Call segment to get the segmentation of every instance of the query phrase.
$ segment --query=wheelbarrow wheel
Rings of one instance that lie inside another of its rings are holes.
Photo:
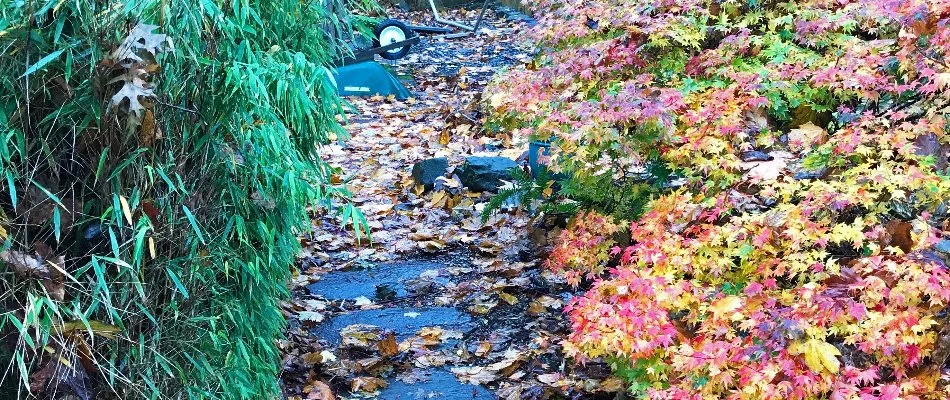
[[[390,44],[407,40],[411,34],[411,29],[401,22],[397,20],[387,19],[380,22],[376,27],[374,31],[374,47],[380,47],[385,46]],[[410,44],[379,53],[384,59],[395,60],[402,58],[408,54],[410,50]]]

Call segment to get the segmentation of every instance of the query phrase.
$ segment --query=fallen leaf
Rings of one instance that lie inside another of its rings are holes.
[[[562,375],[558,373],[551,373],[547,374],[539,374],[536,378],[539,382],[547,384],[552,385],[556,383],[562,379]]]
[[[499,378],[497,374],[485,367],[477,366],[471,366],[467,367],[454,367],[450,370],[458,377],[461,382],[477,385],[483,385],[494,381]]]
[[[380,378],[376,377],[358,377],[352,380],[351,387],[351,391],[375,392],[387,386],[386,381]]]
[[[740,298],[736,296],[728,296],[714,302],[709,306],[709,310],[717,317],[731,316],[732,314],[742,306],[742,302]]]
[[[307,393],[307,399],[320,400],[335,400],[335,397],[333,393],[331,388],[325,383],[321,381],[312,381],[306,388],[305,386],[304,392]]]
[[[806,365],[814,372],[819,373],[827,371],[833,374],[837,373],[840,367],[840,362],[836,357],[841,355],[840,351],[833,345],[821,340],[815,339],[810,339],[806,341],[798,341],[789,346],[788,350],[789,354],[796,355],[804,355]]]
[[[336,361],[337,357],[331,352],[327,350],[324,350],[320,352],[321,362],[325,363],[330,362]]]
[[[510,305],[514,305],[518,303],[518,300],[516,296],[504,292],[500,292],[499,297],[504,301]]]
[[[305,321],[314,322],[318,323],[323,321],[325,317],[322,313],[314,311],[303,311],[299,313],[298,312],[298,316],[301,321]]]
[[[788,134],[789,145],[793,150],[800,151],[806,151],[817,145],[822,144],[827,141],[827,132],[822,128],[815,125],[811,122],[807,122],[795,129],[791,129]]]
[[[399,347],[396,341],[394,334],[391,333],[382,340],[377,343],[377,348],[381,356],[385,357],[389,357],[395,355],[399,352]]]

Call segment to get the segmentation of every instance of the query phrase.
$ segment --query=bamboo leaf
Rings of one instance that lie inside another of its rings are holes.
[[[42,68],[54,60],[62,54],[64,50],[60,49],[49,54],[42,58],[38,61],[29,67],[27,69],[19,78],[23,78],[32,74],[38,70]]]
[[[166,271],[173,283],[176,287],[179,292],[187,299],[189,296],[187,289],[184,286],[175,272],[168,267],[166,267]]]
[[[197,235],[200,241],[204,244],[206,244],[204,237],[198,224],[195,217],[191,211],[186,205],[182,205],[182,207],[190,224]]]

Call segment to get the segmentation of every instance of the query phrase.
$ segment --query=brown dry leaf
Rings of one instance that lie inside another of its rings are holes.
[[[368,348],[383,339],[385,332],[380,328],[375,326],[362,324],[353,324],[345,327],[340,330],[341,342],[341,347],[348,348]]]
[[[444,337],[446,332],[444,329],[437,327],[422,327],[418,332],[418,336],[423,339],[422,346],[436,346],[442,343]]]
[[[794,129],[791,129],[788,134],[789,146],[796,151],[807,151],[816,146],[822,144],[827,141],[827,132],[822,128],[817,126],[809,121]]]
[[[618,378],[614,377],[610,377],[600,382],[600,390],[610,393],[615,393],[623,391],[627,387],[624,381]]]
[[[305,363],[309,365],[313,365],[320,364],[323,360],[322,355],[318,352],[309,352],[302,355],[301,358]]]
[[[452,195],[445,191],[438,191],[434,192],[430,204],[431,208],[451,208]]]
[[[375,377],[356,377],[351,383],[351,391],[375,392],[387,386],[387,382],[381,378]]]
[[[428,231],[422,231],[418,232],[414,232],[408,235],[408,239],[415,241],[425,241],[433,239],[436,236],[432,232]]]
[[[356,364],[358,367],[356,372],[369,371],[375,367],[379,366],[383,363],[384,359],[380,357],[369,357],[356,361]]]
[[[492,309],[498,305],[497,301],[480,300],[476,302],[476,303],[469,307],[469,311],[470,311],[476,314],[483,315],[488,313]]]
[[[139,134],[139,138],[140,142],[143,147],[152,147],[157,140],[163,137],[161,130],[157,125],[155,121],[154,112],[150,109],[146,109],[142,118]]]
[[[377,343],[377,347],[380,355],[384,357],[389,357],[398,354],[399,350],[398,344],[393,333],[389,333],[384,339]]]
[[[336,400],[331,388],[325,383],[321,381],[312,381],[309,385],[304,388],[304,392],[307,393],[307,399],[320,400]]]
[[[500,361],[486,366],[489,370],[497,372],[500,376],[507,376],[512,374],[520,366],[522,359],[522,355],[512,349],[507,351],[505,355],[506,358]]]
[[[440,240],[432,240],[419,243],[419,247],[428,252],[433,252],[441,250],[445,247],[445,242]]]
[[[914,246],[914,242],[912,238],[911,231],[913,227],[912,224],[904,221],[896,220],[891,220],[886,226],[887,237],[886,246],[890,246],[901,249],[905,254],[911,252]]]
[[[478,248],[479,252],[490,255],[495,255],[499,254],[502,250],[502,246],[500,244],[490,240],[484,240],[480,242]]]
[[[137,85],[127,81],[122,87],[111,99],[111,107],[118,107],[126,100],[128,100],[127,117],[127,128],[132,131],[141,124],[141,116],[146,107],[140,102],[140,98],[149,99],[155,97],[152,89]]]
[[[48,386],[47,384],[54,374],[58,366],[54,360],[50,360],[43,368],[33,372],[30,376],[30,392],[33,394],[43,394]]]
[[[536,300],[530,303],[527,311],[529,315],[536,316],[541,314],[545,312],[547,308],[538,301]]]

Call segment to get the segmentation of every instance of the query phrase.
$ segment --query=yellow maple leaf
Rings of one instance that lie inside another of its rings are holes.
[[[498,108],[505,100],[505,96],[503,92],[499,92],[494,94],[489,98],[490,107],[494,108]]]
[[[714,315],[719,316],[727,315],[731,314],[740,308],[742,304],[741,299],[737,296],[727,296],[712,303],[709,307],[709,309]]]
[[[803,355],[807,366],[814,372],[819,373],[827,371],[835,375],[839,370],[840,366],[840,362],[836,357],[841,355],[840,351],[833,345],[821,340],[815,339],[810,339],[804,342],[798,341],[789,346],[788,352],[793,355]]]

